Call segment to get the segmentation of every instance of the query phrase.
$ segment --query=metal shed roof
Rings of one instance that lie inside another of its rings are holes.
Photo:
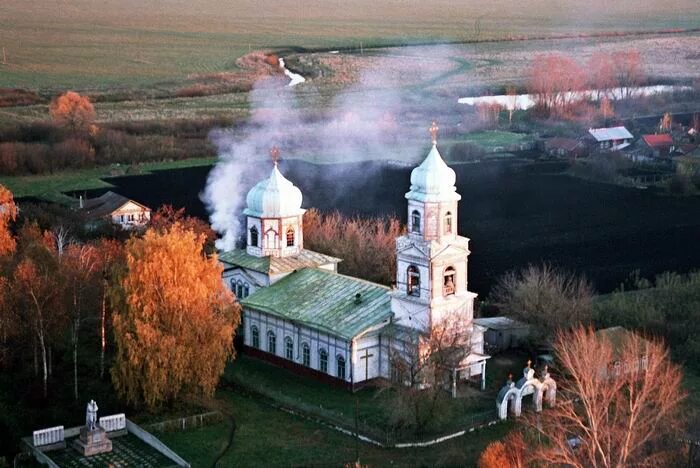
[[[617,127],[589,129],[589,133],[599,142],[604,141],[619,140],[632,139],[633,135],[623,126],[617,126]]]

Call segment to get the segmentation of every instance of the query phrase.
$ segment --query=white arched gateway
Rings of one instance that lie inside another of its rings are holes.
[[[523,377],[515,383],[512,380],[512,376],[510,376],[505,386],[501,388],[498,394],[496,404],[499,414],[499,418],[503,420],[507,418],[509,410],[512,415],[516,417],[520,416],[522,409],[522,400],[524,396],[533,395],[533,402],[535,411],[538,412],[542,411],[542,403],[544,399],[551,408],[556,404],[556,382],[552,379],[545,366],[542,374],[539,379],[535,377],[535,372],[530,366],[530,361],[528,364],[523,370]]]

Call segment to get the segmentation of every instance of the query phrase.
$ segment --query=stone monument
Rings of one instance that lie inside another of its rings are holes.
[[[97,424],[97,413],[98,409],[96,401],[92,400],[87,404],[86,415],[86,425],[80,429],[80,437],[74,441],[73,446],[77,450],[84,456],[89,456],[112,451],[112,443],[107,436],[105,430]]]

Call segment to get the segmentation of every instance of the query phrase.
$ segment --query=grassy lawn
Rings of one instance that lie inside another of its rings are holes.
[[[464,134],[460,135],[456,138],[449,140],[451,142],[469,142],[480,146],[488,151],[498,147],[506,147],[511,145],[523,143],[532,140],[532,135],[512,132],[495,130],[496,131],[482,131]]]
[[[354,411],[357,403],[359,420],[362,430],[379,438],[391,430],[390,422],[395,403],[395,395],[392,389],[365,388],[353,393],[344,389],[331,387],[327,384],[310,379],[242,354],[226,371],[225,379],[235,385],[258,392],[287,406],[300,409],[305,412],[329,418],[347,427],[354,427]],[[494,391],[482,392],[471,387],[464,387],[461,392],[463,397],[455,399],[450,398],[447,392],[441,402],[444,416],[433,424],[432,433],[443,434],[447,432],[460,430],[471,425],[475,417],[493,409]],[[412,438],[414,433],[396,434],[396,438]]]
[[[254,467],[261,466],[342,466],[355,460],[355,439],[319,424],[278,410],[236,392],[220,391],[217,397],[231,407],[237,426],[232,447],[228,450],[218,466]],[[513,426],[509,423],[496,425],[432,447],[413,449],[384,449],[360,442],[359,453],[361,462],[374,466],[473,466],[479,454],[488,443],[505,435]],[[194,467],[210,467],[221,448],[227,446],[230,424],[219,424],[190,431],[160,434],[159,438]]]
[[[34,197],[53,202],[64,203],[74,201],[63,192],[86,190],[112,187],[102,179],[112,176],[147,173],[155,171],[182,168],[211,165],[215,162],[215,158],[194,158],[182,160],[146,163],[139,165],[116,165],[79,170],[62,171],[46,175],[8,176],[0,176],[0,184],[5,186],[11,190],[16,198],[25,197]]]

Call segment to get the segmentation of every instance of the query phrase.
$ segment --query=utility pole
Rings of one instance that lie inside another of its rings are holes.
[[[5,47],[2,47],[2,53],[3,57],[2,64],[5,65],[7,64],[6,58],[6,54]]]

